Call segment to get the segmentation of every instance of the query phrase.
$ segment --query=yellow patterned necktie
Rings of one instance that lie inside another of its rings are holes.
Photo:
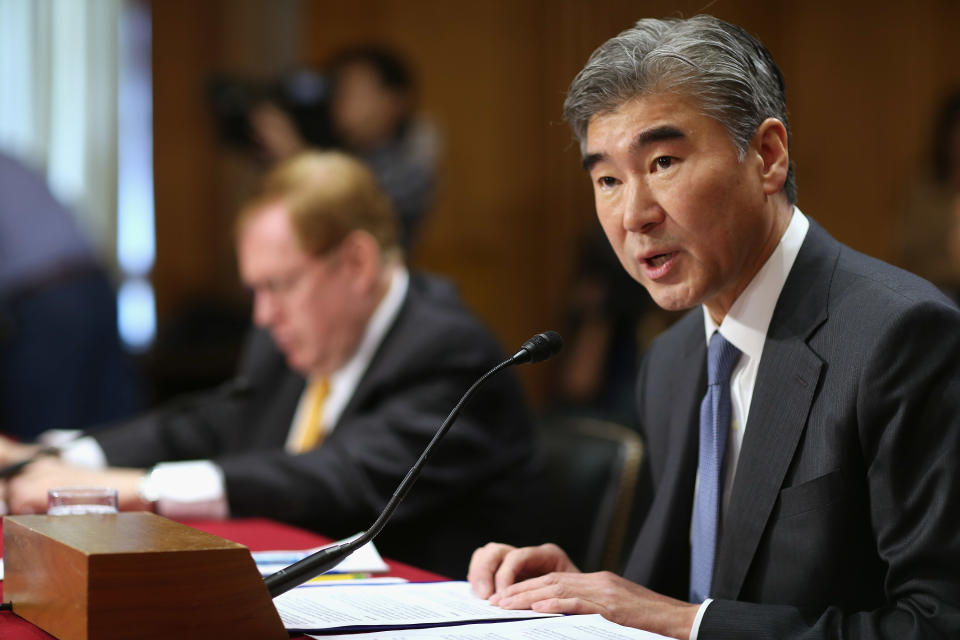
[[[307,391],[306,411],[301,419],[302,426],[299,430],[299,436],[296,450],[300,453],[311,450],[322,443],[325,430],[322,420],[324,404],[329,392],[329,380],[325,376],[312,381]]]

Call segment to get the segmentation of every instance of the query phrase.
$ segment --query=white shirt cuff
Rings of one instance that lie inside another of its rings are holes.
[[[691,630],[689,640],[697,640],[698,638],[699,628],[708,605],[712,602],[712,598],[708,598],[700,605]]]
[[[180,462],[162,463],[154,467],[145,478],[141,493],[156,498],[156,509],[159,514],[172,519],[224,519],[230,516],[222,470],[211,461],[197,460]]]
[[[76,429],[50,429],[41,433],[37,438],[37,442],[46,446],[61,447],[79,438],[83,432]]]
[[[103,469],[107,467],[107,462],[105,454],[103,450],[94,438],[87,436],[70,442],[61,448],[60,458],[66,463],[71,465],[89,469]]]

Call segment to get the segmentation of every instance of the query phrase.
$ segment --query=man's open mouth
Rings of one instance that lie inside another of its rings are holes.
[[[645,262],[650,266],[654,268],[659,267],[666,263],[674,254],[673,252],[656,255],[645,259]]]

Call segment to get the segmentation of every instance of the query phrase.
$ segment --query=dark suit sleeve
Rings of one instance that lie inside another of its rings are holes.
[[[215,389],[186,395],[133,419],[95,429],[91,433],[103,450],[111,466],[147,468],[162,462],[203,459],[208,459],[235,446],[238,426],[254,401],[252,387],[278,375],[282,368],[282,361],[265,333],[253,330],[247,340],[236,376]]]
[[[240,403],[221,390],[195,394],[178,400],[170,405],[125,422],[96,430],[91,434],[102,448],[111,466],[146,468],[162,462],[209,458],[225,447],[226,435],[223,426],[235,420],[241,409]]]
[[[853,356],[861,361],[856,404],[857,425],[848,434],[854,454],[862,457],[872,538],[861,541],[865,545],[873,545],[883,571],[880,600],[873,609],[856,611],[833,606],[812,611],[785,605],[716,600],[709,605],[700,628],[699,639],[788,639],[866,638],[871,639],[960,638],[960,535],[956,524],[960,515],[960,483],[955,472],[960,453],[960,315],[944,303],[913,304],[904,310],[874,310],[883,320],[874,348]],[[805,543],[800,530],[796,545]]]

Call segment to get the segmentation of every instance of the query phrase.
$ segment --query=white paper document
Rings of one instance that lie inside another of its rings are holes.
[[[397,630],[359,635],[316,635],[312,637],[322,640],[508,640],[663,640],[667,637],[648,632],[620,626],[608,621],[599,615],[577,615],[571,616],[487,624],[474,624],[455,626]]]
[[[379,573],[386,572],[390,570],[371,541],[357,550],[332,569],[330,573]],[[253,552],[252,555],[261,575],[269,575],[286,567],[329,545],[304,550],[286,551],[267,551]],[[350,540],[346,539],[332,544],[337,544]]]
[[[467,582],[451,581],[431,583],[411,583],[395,585],[342,585],[328,586],[318,585],[290,590],[274,599],[274,603],[286,628],[291,631],[314,632],[372,630],[471,622],[518,619],[550,616],[528,610],[522,611],[508,611],[495,606],[473,594]]]

